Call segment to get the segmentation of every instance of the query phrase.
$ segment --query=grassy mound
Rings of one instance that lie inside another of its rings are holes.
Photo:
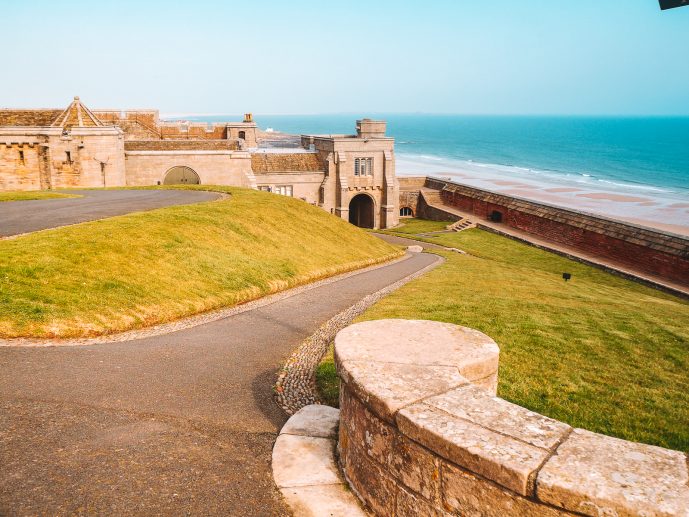
[[[5,191],[0,193],[0,202],[35,200],[70,198],[83,197],[75,194],[68,194],[49,191]]]
[[[433,237],[432,242],[466,250],[469,255],[441,252],[447,259],[446,263],[388,296],[365,313],[361,319],[398,318],[421,318],[454,323],[481,330],[494,339],[500,347],[499,395],[507,400],[578,427],[631,440],[689,452],[689,304],[681,299],[544,251],[480,230],[467,231]],[[319,369],[319,382],[327,399],[336,400],[331,360],[327,358]],[[564,271],[572,273],[572,280],[565,283],[561,276]]]
[[[434,221],[415,218],[411,218],[407,219],[401,219],[399,227],[383,232],[385,233],[409,235],[447,230],[445,228],[453,222],[449,221]]]
[[[392,258],[401,254],[399,250],[322,210],[295,199],[246,189],[212,187],[232,194],[229,199],[136,213],[32,234],[0,242],[0,337],[70,337],[98,335],[161,323],[197,313],[237,304],[297,285]]]

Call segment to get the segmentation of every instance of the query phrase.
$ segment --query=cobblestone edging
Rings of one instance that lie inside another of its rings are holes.
[[[291,415],[308,405],[321,403],[317,394],[315,382],[315,370],[327,351],[328,347],[338,332],[347,326],[358,316],[382,298],[441,264],[445,259],[439,256],[435,262],[412,274],[380,290],[365,297],[355,304],[341,312],[326,322],[313,334],[306,339],[290,356],[283,367],[275,385],[275,395],[276,401],[281,408]]]
[[[0,338],[0,347],[42,347],[65,346],[85,346],[98,344],[122,342],[162,335],[187,329],[229,317],[274,303],[312,289],[316,288],[373,270],[391,265],[409,258],[408,254],[400,257],[387,260],[320,280],[295,287],[236,306],[212,311],[180,319],[173,322],[161,324],[146,328],[88,338]]]

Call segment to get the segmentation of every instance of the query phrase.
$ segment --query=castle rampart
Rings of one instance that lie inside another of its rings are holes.
[[[503,226],[516,229],[551,242],[568,246],[617,265],[660,277],[683,286],[689,286],[689,238],[596,215],[487,191],[447,180],[427,177],[424,186],[439,193],[443,204],[475,217],[477,222],[488,221],[497,229]]]

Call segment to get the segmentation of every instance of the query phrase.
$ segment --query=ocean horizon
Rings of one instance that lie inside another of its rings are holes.
[[[609,216],[685,234],[689,231],[689,117],[643,116],[521,116],[401,114],[333,114],[329,115],[254,115],[260,129],[295,134],[353,134],[356,119],[365,117],[385,119],[388,123],[387,134],[396,139],[397,175],[427,175],[442,176],[476,187]],[[237,119],[242,116],[218,115],[198,115],[175,118],[211,123]]]

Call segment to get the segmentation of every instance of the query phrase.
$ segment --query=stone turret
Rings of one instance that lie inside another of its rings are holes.
[[[364,139],[373,138],[384,138],[386,133],[386,121],[378,120],[373,120],[365,118],[366,119],[357,120],[356,125],[357,136]]]

